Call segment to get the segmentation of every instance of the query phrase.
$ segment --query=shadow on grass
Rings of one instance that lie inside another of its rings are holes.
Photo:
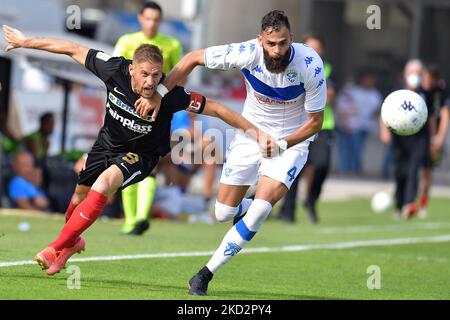
[[[240,299],[249,300],[253,299],[268,300],[341,300],[334,297],[323,297],[308,295],[286,294],[280,293],[266,292],[247,290],[235,290],[231,291],[225,290],[215,290],[212,286],[207,297],[197,297],[189,295],[187,282],[181,286],[177,285],[165,285],[149,282],[149,283],[132,281],[120,280],[85,278],[81,285],[82,289],[91,289],[100,290],[105,289],[110,291],[111,289],[121,291],[117,295],[117,299],[124,299],[125,290],[140,290],[144,290],[150,293],[150,297],[143,296],[138,299],[161,299],[152,296],[156,293],[169,296],[176,295],[178,299],[183,299],[187,300],[194,299],[210,299],[231,300]],[[15,282],[22,280],[27,281],[33,279],[47,282],[46,284],[56,291],[66,286],[66,280],[69,275],[62,272],[52,277],[48,276],[42,271],[42,275],[34,274],[3,274],[1,278]],[[134,291],[132,299],[136,299]],[[111,291],[108,296],[111,298]],[[44,287],[39,287],[41,291]],[[186,296],[180,298],[179,295]],[[65,282],[61,283],[62,279]]]

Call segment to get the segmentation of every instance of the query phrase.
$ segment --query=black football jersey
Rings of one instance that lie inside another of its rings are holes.
[[[170,129],[173,113],[182,110],[198,113],[203,111],[206,101],[205,97],[195,92],[190,92],[182,87],[178,86],[165,95],[162,100],[160,110],[154,123],[150,115],[145,119],[139,116],[134,106],[139,97],[133,91],[131,85],[131,77],[129,71],[129,65],[133,62],[122,57],[111,57],[101,51],[90,49],[85,62],[86,68],[92,72],[105,83],[107,90],[106,110],[104,124],[99,133],[98,142],[104,147],[113,152],[131,152],[164,156],[170,149]]]

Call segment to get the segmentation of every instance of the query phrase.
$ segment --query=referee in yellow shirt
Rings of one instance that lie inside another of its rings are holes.
[[[119,38],[115,46],[114,53],[115,56],[121,56],[131,60],[134,52],[141,44],[150,44],[158,46],[161,50],[164,58],[163,72],[167,75],[181,58],[182,54],[182,47],[180,42],[176,39],[158,32],[163,16],[162,8],[155,2],[149,1],[145,2],[138,15],[138,20],[141,27],[141,31],[124,35]],[[153,200],[156,188],[156,180],[154,176],[150,176],[140,182],[132,185],[122,190],[122,199],[125,218],[125,223],[121,230],[122,234],[140,235],[149,228],[149,213]]]

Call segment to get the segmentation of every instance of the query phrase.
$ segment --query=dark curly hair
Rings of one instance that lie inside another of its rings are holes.
[[[261,24],[261,31],[266,31],[268,32],[277,31],[281,28],[279,27],[285,26],[290,32],[290,24],[288,18],[285,14],[284,11],[277,10],[273,10],[265,15],[262,19]]]

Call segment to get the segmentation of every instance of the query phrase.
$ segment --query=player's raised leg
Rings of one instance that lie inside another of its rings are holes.
[[[58,272],[62,269],[69,258],[75,253],[84,250],[84,240],[79,238],[82,233],[96,221],[104,207],[109,196],[113,195],[117,189],[121,186],[124,180],[122,172],[116,165],[112,165],[99,176],[85,198],[75,209],[71,217],[64,226],[57,239],[53,242],[45,249],[36,256],[36,259],[45,258],[46,263],[44,266],[47,270],[48,275],[52,275]],[[63,249],[66,249],[62,256]]]
[[[70,219],[75,209],[84,199],[87,195],[91,187],[81,185],[77,185],[74,193],[71,199],[65,214],[65,222],[67,223]],[[47,247],[47,248],[43,250],[36,255],[35,260],[41,267],[44,270],[49,268],[51,264],[55,261],[57,255],[55,250],[51,247]],[[84,250],[84,240],[79,237],[76,242],[77,246],[78,246],[80,251]],[[66,250],[64,248],[61,253],[62,253]]]
[[[282,183],[266,176],[261,176],[259,179],[255,199],[251,204],[245,216],[227,232],[220,245],[209,261],[189,282],[189,293],[193,295],[206,295],[209,281],[212,279],[213,275],[243,248],[255,235],[264,221],[270,213],[273,205],[287,193],[288,188]],[[226,186],[227,189],[242,188],[242,186]]]

